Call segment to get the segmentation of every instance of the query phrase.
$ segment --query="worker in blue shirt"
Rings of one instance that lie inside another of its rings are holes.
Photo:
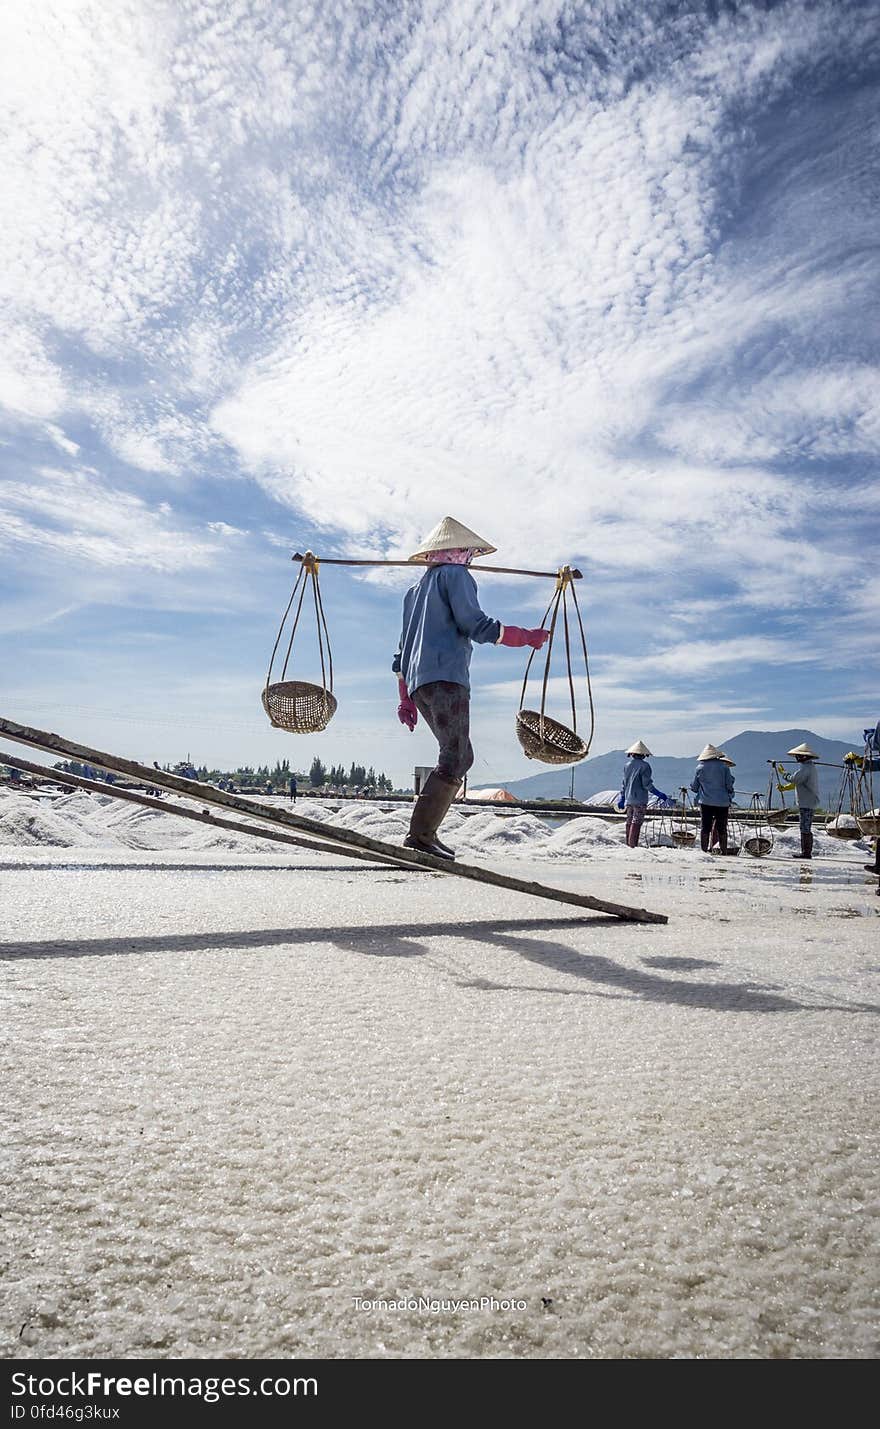
[[[648,761],[651,752],[640,739],[626,750],[627,757],[617,809],[626,810],[626,842],[629,847],[638,847],[641,829],[647,810],[650,793],[668,804],[668,796],[654,786],[652,779],[652,769]]]
[[[440,744],[437,765],[423,785],[413,810],[405,846],[448,859],[454,858],[454,851],[437,838],[438,830],[474,757],[469,735],[470,663],[473,642],[540,649],[549,637],[549,631],[503,625],[480,608],[476,583],[467,568],[474,556],[488,554],[498,549],[450,516],[440,522],[409,560],[429,566],[426,572],[404,597],[402,632],[392,668],[398,679],[399,700],[398,719],[412,732],[420,713]]]
[[[728,827],[729,809],[734,797],[734,780],[729,763],[723,751],[708,743],[699,755],[694,777],[690,785],[695,801],[701,807],[701,849],[708,853],[716,835],[722,855],[728,854]]]

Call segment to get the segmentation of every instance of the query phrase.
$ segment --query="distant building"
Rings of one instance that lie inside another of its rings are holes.
[[[414,779],[413,790],[416,797],[421,793],[422,788],[430,775],[433,772],[434,766],[415,766],[414,771]]]
[[[582,801],[586,805],[596,807],[605,807],[616,809],[620,794],[620,787],[614,789],[602,790],[591,795]],[[650,795],[648,802],[648,808],[657,808],[661,802],[655,795]]]
[[[490,788],[470,789],[465,794],[466,800],[486,800],[499,803],[520,803],[519,799],[508,790],[503,787],[488,787]]]

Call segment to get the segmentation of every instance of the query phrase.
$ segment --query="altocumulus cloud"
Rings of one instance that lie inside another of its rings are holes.
[[[620,655],[644,647],[631,631],[648,620],[656,632],[649,673],[675,681],[801,664],[810,655],[861,662],[880,609],[877,580],[857,554],[876,537],[878,420],[875,223],[870,184],[879,37],[871,5],[818,0],[726,6],[454,0],[374,4],[136,3],[121,8],[33,0],[0,16],[0,106],[7,219],[0,233],[0,401],[8,475],[1,512],[7,546],[49,552],[66,590],[84,564],[174,575],[190,565],[222,587],[279,538],[255,535],[277,517],[321,529],[330,546],[398,556],[447,509],[486,527],[511,563],[578,559],[591,581],[600,677],[621,679]],[[718,686],[718,710],[737,704]]]

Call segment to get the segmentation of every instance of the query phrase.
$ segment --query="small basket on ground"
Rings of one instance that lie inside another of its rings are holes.
[[[550,764],[569,764],[583,759],[588,752],[588,746],[577,734],[561,723],[537,711],[520,709],[516,717],[516,734],[526,757]]]
[[[868,838],[880,838],[880,815],[871,812],[871,814],[857,815],[856,819],[861,835]]]
[[[741,815],[737,822],[740,833],[741,850],[753,858],[767,857],[774,848],[774,828],[779,826],[775,819],[771,819],[770,813],[762,796],[758,792],[751,795],[749,810]]]
[[[860,810],[867,814],[872,812],[865,800],[861,774],[852,761],[845,759],[835,809],[828,814],[824,822],[824,831],[828,836],[841,840],[857,840],[861,835],[857,820]]]
[[[694,807],[690,800],[688,786],[679,786],[680,798],[677,803],[676,811],[673,816],[671,838],[673,846],[680,849],[689,849],[694,847],[697,841],[697,830],[689,824],[689,813],[693,813]]]
[[[268,685],[262,691],[262,704],[273,726],[295,734],[317,733],[324,730],[337,709],[337,701],[333,694],[324,687],[303,681],[287,681]]]

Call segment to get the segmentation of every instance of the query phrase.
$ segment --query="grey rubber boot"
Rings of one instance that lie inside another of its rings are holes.
[[[801,860],[811,860],[813,849],[813,836],[812,832],[801,832],[801,852],[792,856],[793,858]]]
[[[460,787],[459,783],[451,783],[442,778],[434,771],[429,776],[414,806],[408,835],[404,841],[404,846],[450,860],[455,858],[454,851],[438,840],[437,832],[451,805]]]

